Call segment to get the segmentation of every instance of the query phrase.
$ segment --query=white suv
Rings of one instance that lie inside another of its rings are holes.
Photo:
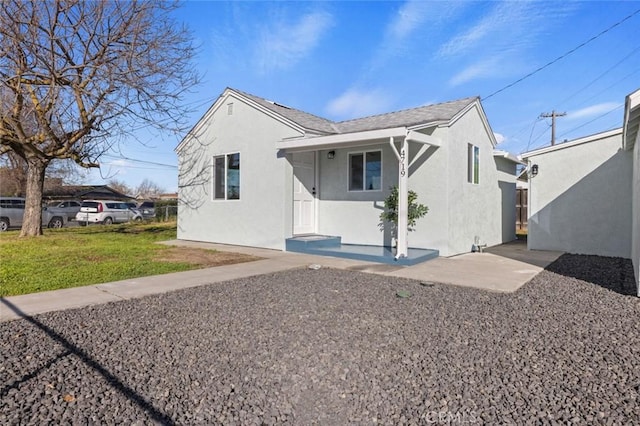
[[[81,226],[98,223],[108,225],[114,223],[123,223],[131,221],[141,222],[144,219],[139,211],[131,209],[127,203],[119,201],[109,200],[87,200],[82,202],[80,210],[75,217],[76,222]]]

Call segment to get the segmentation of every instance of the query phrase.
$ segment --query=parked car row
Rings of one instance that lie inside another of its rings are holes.
[[[25,207],[25,199],[17,197],[0,197],[0,232],[4,232],[10,228],[16,228],[22,226]],[[62,211],[47,207],[43,207],[42,216],[42,225],[51,228],[62,228],[68,221],[66,214]]]
[[[112,200],[88,200],[82,201],[74,200],[53,201],[43,208],[42,219],[42,225],[51,228],[59,228],[64,226],[70,221],[77,221],[81,227],[90,224],[104,224],[121,223],[133,221],[138,222],[155,217],[154,202],[146,201],[139,204]],[[25,207],[25,199],[18,197],[0,197],[0,232],[5,231],[10,228],[18,228],[22,226]]]

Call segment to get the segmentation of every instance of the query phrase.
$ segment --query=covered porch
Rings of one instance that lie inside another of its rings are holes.
[[[426,151],[432,152],[440,147],[440,139],[432,135],[438,124],[433,124],[428,127],[414,128],[401,127],[352,133],[284,140],[277,144],[281,154],[289,157],[293,167],[293,228],[291,237],[286,239],[285,250],[289,251],[390,264],[413,265],[439,256],[439,250],[424,248],[410,248],[408,240],[408,186],[410,170],[423,166]],[[384,209],[384,192],[392,186],[397,186],[399,202],[397,232],[394,238],[396,247],[392,247],[389,227],[378,222],[378,217]],[[343,235],[344,225],[339,222],[354,221],[353,226]],[[412,156],[409,155],[409,144],[413,145]],[[419,157],[421,162],[414,165]]]

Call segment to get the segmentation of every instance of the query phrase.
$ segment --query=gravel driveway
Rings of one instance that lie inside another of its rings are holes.
[[[0,324],[0,424],[283,424],[433,424],[530,423],[627,424],[640,422],[640,299],[624,295],[632,286],[630,262],[617,259],[566,255],[514,294],[500,294],[349,271],[298,269],[116,303],[49,314]],[[396,297],[397,290],[411,291],[412,298]]]

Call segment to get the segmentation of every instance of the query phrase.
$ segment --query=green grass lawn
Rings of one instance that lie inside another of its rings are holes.
[[[18,238],[19,231],[11,231],[0,234],[0,296],[16,295],[120,280],[144,276],[195,269],[200,266],[187,262],[162,260],[162,254],[170,248],[155,242],[176,239],[176,223],[166,223],[113,225],[109,226],[94,226],[54,230],[44,229],[44,236],[35,238]]]

